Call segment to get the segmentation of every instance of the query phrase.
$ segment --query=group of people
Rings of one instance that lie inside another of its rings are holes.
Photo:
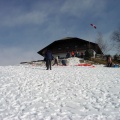
[[[77,51],[71,51],[71,53],[68,51],[66,55],[66,58],[75,57],[79,57],[83,58],[84,56],[83,51],[81,54]]]
[[[51,51],[49,50],[48,49],[45,53],[44,60],[46,63],[46,67],[47,69],[45,70],[50,70],[48,69],[52,70],[52,66],[51,68],[52,64],[51,66],[51,61],[54,59],[54,61],[53,65],[57,64],[58,66],[58,56],[54,58],[54,57],[53,56]],[[74,57],[78,57],[78,53],[79,54],[76,50],[76,52],[72,51],[71,54],[68,52],[67,53],[66,58],[70,58],[71,56]],[[65,65],[66,65],[65,61],[63,59],[62,64]],[[83,54],[82,53],[82,55],[83,55]]]
[[[45,54],[45,58],[44,59],[46,62],[46,67],[47,69],[45,70],[50,70],[48,69],[52,70],[52,66],[51,68],[52,64],[51,66],[51,61],[54,59],[54,64],[53,65],[57,64],[58,66],[58,56],[54,58],[52,54],[53,53],[49,50],[47,50]],[[112,65],[113,65],[111,56],[107,56],[107,67],[112,67]],[[74,53],[72,53],[71,54],[74,58]],[[66,57],[70,57],[71,56],[67,53],[68,56]]]

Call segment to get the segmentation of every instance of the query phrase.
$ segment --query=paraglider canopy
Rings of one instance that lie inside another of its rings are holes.
[[[97,27],[93,24],[89,24],[96,29]]]

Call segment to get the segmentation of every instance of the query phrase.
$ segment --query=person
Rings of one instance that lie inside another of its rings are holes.
[[[52,53],[50,50],[47,50],[45,54],[46,65],[47,69],[45,70],[50,70],[48,69],[52,70],[51,66],[51,62],[53,58]]]
[[[78,53],[79,54],[77,50],[76,49],[75,56],[76,57],[78,57]]]
[[[53,67],[56,63],[58,66],[58,57],[59,56],[55,57]]]
[[[74,57],[74,51],[72,51],[71,54],[72,57]]]
[[[60,61],[62,62],[62,65],[66,66],[66,61],[64,60]]]
[[[70,58],[70,52],[68,51],[66,55],[66,58]]]
[[[83,58],[84,54],[83,56],[83,52],[81,52],[81,58]]]
[[[107,59],[107,67],[112,67],[112,60],[111,56],[108,56]]]

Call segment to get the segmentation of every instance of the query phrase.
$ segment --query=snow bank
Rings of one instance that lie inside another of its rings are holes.
[[[67,61],[68,61],[68,65],[76,65],[80,64],[80,60],[82,59],[75,57],[70,57],[72,58],[68,58]]]

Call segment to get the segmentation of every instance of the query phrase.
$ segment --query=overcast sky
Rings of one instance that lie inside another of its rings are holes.
[[[0,57],[0,65],[10,65],[19,64],[20,62],[36,60],[43,59],[40,55],[37,54],[38,51],[54,41],[61,39],[65,37],[76,37],[84,39],[89,41],[94,42],[98,32],[102,33],[105,39],[109,39],[111,33],[119,27],[120,27],[120,0],[0,0],[0,52],[1,50]],[[89,24],[94,23],[98,27],[95,29]]]

